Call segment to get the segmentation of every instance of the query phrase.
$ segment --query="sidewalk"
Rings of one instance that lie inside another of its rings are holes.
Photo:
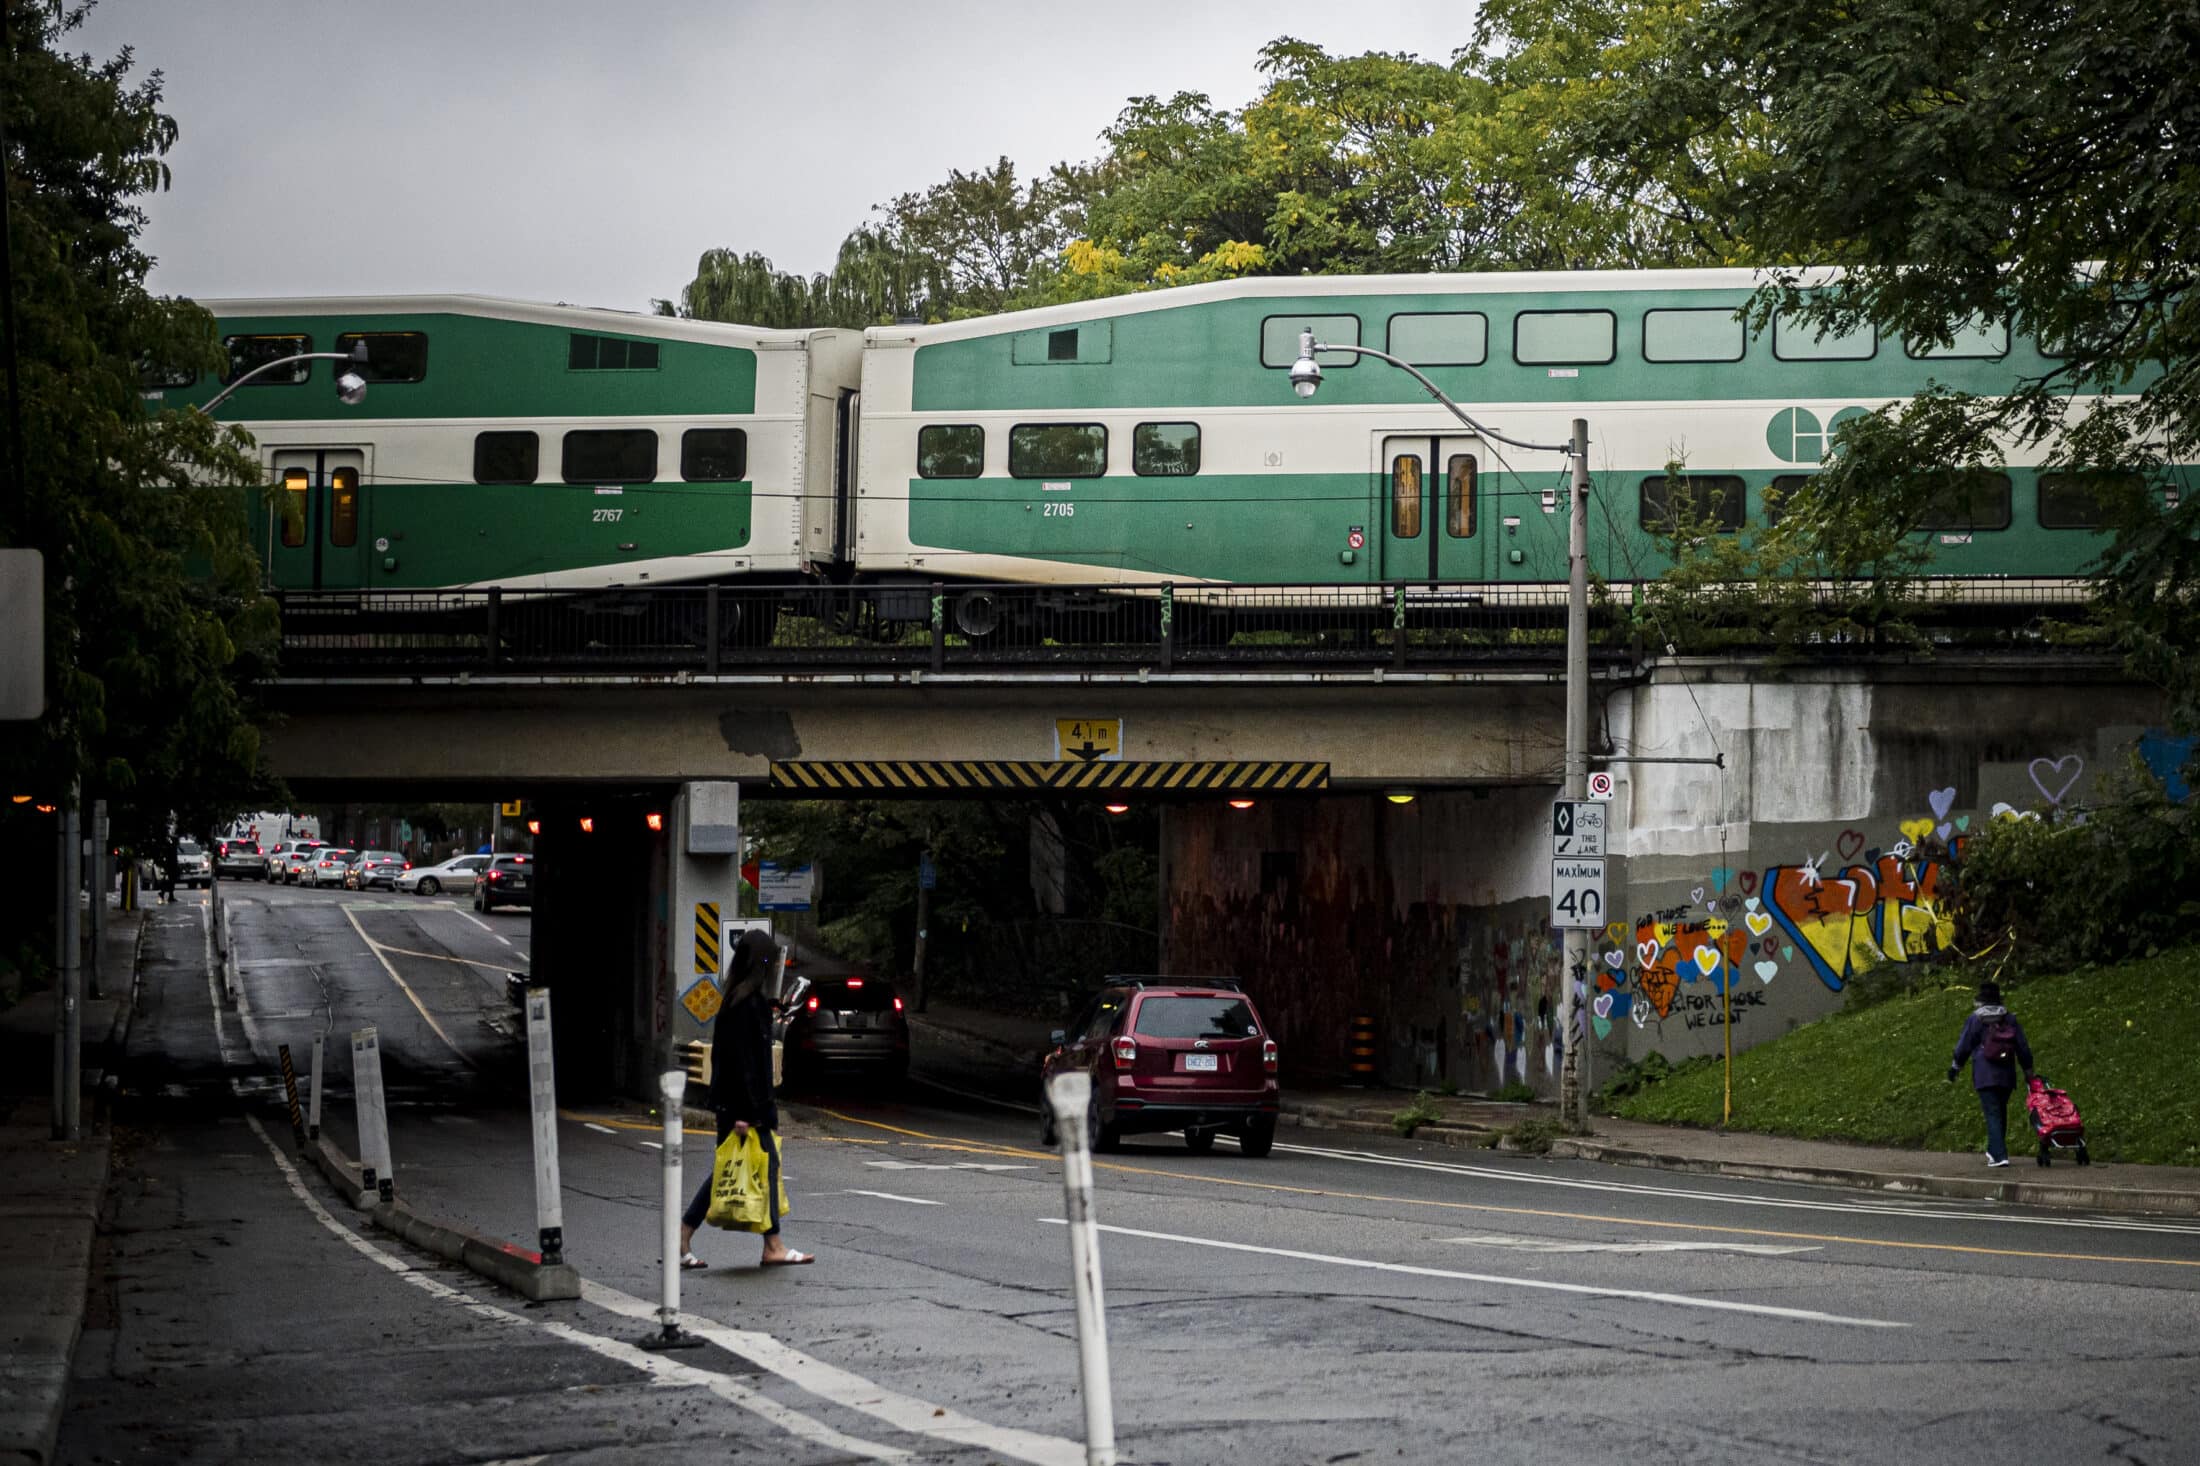
[[[50,1139],[54,1002],[51,993],[37,993],[0,1014],[0,1072],[8,1076],[8,1091],[0,1096],[0,1231],[8,1240],[0,1252],[0,1463],[47,1462],[51,1457],[86,1304],[93,1245],[108,1177],[110,1142],[100,1099],[102,1079],[120,1052],[131,1018],[140,914],[108,911],[103,950],[106,996],[83,1003],[85,1089],[82,1140],[74,1145]]]
[[[2097,1212],[2200,1216],[2200,1168],[2097,1163],[2081,1168],[2063,1156],[2049,1169],[2038,1168],[2029,1152],[2014,1156],[2009,1167],[1988,1170],[1982,1153],[1906,1150],[1733,1131],[1704,1130],[1598,1117],[1589,1136],[1554,1138],[1547,1153],[1553,1157],[1730,1176]],[[983,1053],[1033,1081],[1057,1020],[994,1013],[936,1002],[909,1019],[920,1043],[947,1041]],[[1287,1090],[1283,1096],[1282,1124],[1325,1130],[1397,1137],[1390,1118],[1413,1102],[1413,1092],[1376,1089]],[[1439,1118],[1416,1129],[1415,1140],[1465,1148],[1512,1148],[1504,1133],[1530,1117],[1554,1118],[1551,1105],[1502,1103],[1468,1096],[1433,1097]]]

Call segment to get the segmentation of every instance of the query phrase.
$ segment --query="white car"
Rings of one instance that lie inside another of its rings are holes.
[[[491,857],[477,854],[454,857],[434,866],[404,871],[397,879],[397,890],[432,896],[445,891],[470,892],[474,887],[481,871],[489,864]]]
[[[350,849],[331,846],[324,846],[312,852],[310,863],[303,868],[299,879],[301,884],[313,887],[334,886],[341,888],[344,884],[345,875],[357,851]]]
[[[177,871],[177,884],[185,888],[210,886],[213,878],[211,858],[196,840],[184,838],[176,841]]]

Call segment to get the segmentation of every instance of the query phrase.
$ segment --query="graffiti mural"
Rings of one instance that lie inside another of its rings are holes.
[[[1911,851],[1880,855],[1873,864],[1853,864],[1826,876],[1813,864],[1769,868],[1760,882],[1770,915],[1821,982],[1831,991],[1841,991],[1849,979],[1885,962],[1925,961],[1951,949],[1954,937],[1949,858]]]

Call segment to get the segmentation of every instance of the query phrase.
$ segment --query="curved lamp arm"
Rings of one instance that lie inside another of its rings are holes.
[[[1293,382],[1320,381],[1320,370],[1315,354],[1322,352],[1342,352],[1376,357],[1403,370],[1420,383],[1430,396],[1473,432],[1509,446],[1530,451],[1550,451],[1572,456],[1575,451],[1574,444],[1546,444],[1517,439],[1495,431],[1476,421],[1412,364],[1382,350],[1351,344],[1314,342],[1312,330],[1301,332],[1301,357],[1292,369]]]
[[[295,354],[266,362],[235,379],[213,398],[195,409],[208,416],[236,391],[263,374],[285,366],[307,361],[324,360],[347,362],[362,368],[368,360],[365,341],[360,341],[347,353],[328,352]],[[347,405],[354,405],[363,398],[367,384],[361,374],[346,373],[357,385],[347,385],[343,376],[339,377],[340,396]]]

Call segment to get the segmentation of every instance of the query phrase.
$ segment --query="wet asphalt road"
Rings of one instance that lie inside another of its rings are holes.
[[[161,913],[151,932],[148,1003],[136,1031],[106,1288],[97,1296],[63,1443],[65,1460],[639,1460],[673,1454],[765,1459],[1083,1460],[1060,1179],[1033,1115],[914,1086],[902,1095],[812,1095],[789,1107],[790,1243],[822,1254],[815,1267],[759,1272],[753,1237],[705,1234],[712,1269],[685,1277],[685,1305],[721,1342],[663,1360],[634,1350],[656,1294],[660,1162],[655,1121],[637,1106],[569,1110],[561,1127],[567,1252],[592,1285],[582,1302],[528,1308],[334,1214],[317,1179],[292,1187],[272,1084],[274,1045],[377,1022],[389,1049],[393,1156],[414,1206],[523,1243],[533,1240],[532,1194],[516,1026],[501,982],[528,949],[524,912],[477,918],[455,902],[246,888],[231,888],[247,998],[216,1020],[194,907]],[[1132,1141],[1097,1165],[1119,1438],[1129,1461],[1946,1461],[2002,1439],[2035,1461],[2200,1459],[2200,1226],[1649,1173],[1289,1130],[1269,1159],[1190,1154],[1173,1138]],[[329,1129],[349,1144],[348,1087],[333,1084]],[[707,1164],[710,1136],[691,1133],[684,1154],[691,1186]]]

